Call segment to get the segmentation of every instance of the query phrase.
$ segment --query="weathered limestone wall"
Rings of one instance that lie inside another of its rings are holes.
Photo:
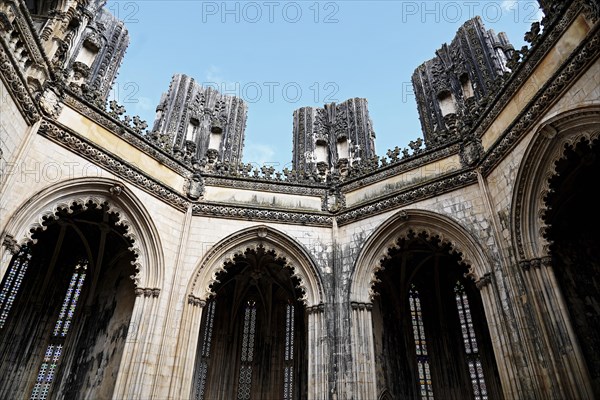
[[[19,158],[19,153],[23,148],[29,131],[27,123],[21,114],[17,106],[7,90],[3,80],[0,80],[0,187],[15,168],[15,164]]]

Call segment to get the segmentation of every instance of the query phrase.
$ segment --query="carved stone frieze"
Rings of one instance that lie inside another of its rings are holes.
[[[137,135],[130,126],[128,126],[114,116],[109,115],[106,111],[102,110],[75,97],[73,93],[67,93],[64,100],[65,104],[94,121],[113,133],[119,136],[145,153],[155,158],[162,163],[182,175],[187,175],[191,173],[191,169],[187,167],[182,163],[174,159],[164,152],[143,136]]]
[[[499,140],[486,155],[485,159],[482,163],[482,170],[486,173],[493,169],[497,164],[510,150],[518,141],[522,136],[526,132],[534,125],[538,117],[542,115],[561,93],[586,66],[589,62],[597,57],[600,52],[600,37],[597,35],[592,35],[570,56],[569,60],[548,83],[545,90],[536,96],[531,106],[521,112],[515,123],[503,134]]]
[[[342,211],[336,218],[338,224],[343,225],[377,214],[384,212],[431,197],[477,182],[477,173],[473,171],[468,171],[427,184],[421,185],[417,188],[413,188],[393,194],[390,196],[372,201],[367,204],[358,206],[354,208]]]
[[[318,226],[331,226],[333,217],[322,214],[303,213],[297,212],[278,211],[266,209],[238,207],[228,206],[216,204],[202,203],[192,205],[194,215],[219,216],[229,218],[251,220],[273,221],[286,223],[311,225]]]
[[[125,163],[97,148],[82,137],[76,133],[67,131],[45,120],[44,120],[39,128],[38,132],[65,147],[72,150],[77,154],[92,161],[98,165],[112,172],[149,192],[158,198],[170,204],[179,209],[183,210],[187,208],[188,202],[181,196],[174,192],[136,168]]]
[[[321,185],[309,185],[291,182],[274,180],[268,181],[253,179],[249,177],[229,178],[225,176],[221,177],[217,175],[203,175],[206,186],[213,186],[235,188],[280,193],[313,196],[324,197],[327,189]]]
[[[344,193],[373,183],[381,181],[398,174],[428,164],[434,160],[447,157],[454,154],[458,153],[460,148],[458,143],[454,143],[439,148],[426,150],[422,152],[404,159],[397,159],[394,163],[386,165],[376,169],[370,170],[362,176],[353,176],[340,184]]]
[[[15,101],[19,110],[28,123],[31,124],[35,123],[40,118],[40,114],[35,103],[32,95],[29,91],[24,78],[19,71],[15,69],[13,60],[11,60],[5,49],[4,39],[0,38],[0,42],[3,46],[0,46],[0,76],[11,96]]]

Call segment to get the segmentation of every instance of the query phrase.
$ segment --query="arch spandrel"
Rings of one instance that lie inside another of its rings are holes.
[[[234,261],[235,256],[243,256],[247,250],[255,250],[259,247],[263,247],[267,251],[273,251],[277,259],[284,261],[283,267],[291,268],[292,276],[299,280],[299,287],[303,292],[304,297],[300,299],[308,308],[323,303],[323,284],[315,262],[306,250],[297,242],[278,230],[266,226],[260,225],[240,231],[229,236],[213,246],[196,267],[193,274],[187,290],[188,296],[199,300],[205,300],[212,295],[211,286],[218,281],[217,274],[225,270],[226,264]]]
[[[469,266],[469,276],[477,282],[483,280],[489,273],[491,262],[478,241],[457,222],[446,216],[429,211],[411,209],[400,211],[382,224],[370,235],[356,261],[351,281],[350,298],[351,302],[370,303],[374,295],[372,288],[377,281],[376,274],[382,267],[382,262],[389,257],[389,250],[397,247],[398,238],[407,237],[411,232],[417,234],[424,233],[428,237],[450,245],[451,249],[460,255],[461,262]]]
[[[158,231],[155,226],[150,215],[140,200],[122,183],[108,178],[94,178],[93,182],[85,178],[58,183],[39,192],[25,203],[10,217],[2,236],[11,235],[21,245],[36,240],[32,238],[33,231],[46,229],[45,221],[59,218],[59,212],[71,213],[73,205],[80,206],[84,209],[93,206],[104,208],[105,212],[112,214],[118,217],[116,224],[128,228],[124,236],[131,240],[133,245],[128,249],[136,255],[135,259],[132,263],[136,270],[136,274],[132,277],[137,288],[152,289],[161,289],[164,278],[164,259]]]
[[[526,150],[518,172],[512,201],[511,220],[513,235],[513,245],[517,251],[518,261],[545,257],[549,255],[549,248],[550,244],[543,236],[548,228],[543,219],[546,211],[545,197],[550,193],[550,179],[556,175],[556,163],[564,157],[566,146],[573,146],[582,141],[591,143],[600,137],[600,106],[591,106],[564,112],[541,123],[536,131],[533,139]]]

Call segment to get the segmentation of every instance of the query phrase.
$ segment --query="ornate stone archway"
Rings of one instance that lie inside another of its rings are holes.
[[[5,251],[13,251],[20,245],[32,241],[32,232],[38,229],[45,230],[44,221],[48,219],[57,219],[59,211],[69,211],[73,205],[79,205],[85,209],[92,205],[106,207],[106,212],[117,216],[119,225],[127,227],[126,235],[132,242],[131,250],[137,255],[134,265],[137,273],[133,278],[138,289],[145,290],[160,290],[164,277],[164,259],[159,234],[150,215],[141,202],[125,185],[120,182],[104,178],[95,178],[93,182],[88,179],[77,179],[57,184],[41,191],[21,207],[9,218],[1,238],[4,245]]]
[[[524,289],[531,299],[533,322],[521,321],[522,326],[528,327],[528,333],[546,348],[544,361],[548,366],[538,373],[540,390],[549,393],[561,393],[565,396],[576,398],[593,398],[590,377],[569,309],[569,301],[564,298],[562,279],[558,279],[556,275],[559,271],[555,270],[556,256],[552,250],[553,244],[548,235],[552,228],[546,219],[552,212],[547,198],[554,196],[556,189],[567,190],[551,186],[552,179],[560,179],[559,165],[568,161],[567,154],[575,149],[592,148],[600,136],[600,106],[596,105],[568,111],[555,116],[541,123],[526,151],[517,175],[511,209],[512,242],[515,249],[517,278],[522,280]],[[538,364],[534,364],[534,368],[540,368]]]
[[[135,289],[135,300],[120,368],[114,391],[115,397],[126,397],[129,389],[138,385],[146,362],[148,342],[147,337],[151,334],[150,329],[157,314],[158,298],[164,279],[164,260],[160,236],[149,213],[141,202],[127,186],[120,182],[105,178],[95,178],[93,182],[88,179],[76,179],[54,185],[41,191],[23,205],[9,218],[2,234],[2,239],[4,254],[9,255],[17,251],[23,244],[36,242],[31,233],[46,229],[44,221],[59,218],[59,214],[69,214],[74,207],[84,210],[91,208],[102,209],[104,213],[112,215],[116,220],[116,225],[126,228],[124,235],[131,243],[129,250],[136,255],[132,263],[136,273],[131,275]],[[3,261],[7,260],[11,257],[4,257]],[[2,273],[6,269],[3,264]]]
[[[261,225],[235,233],[213,246],[197,266],[188,285],[187,296],[177,349],[177,358],[170,390],[170,397],[190,397],[195,357],[198,344],[202,311],[207,301],[213,293],[212,288],[218,281],[217,275],[225,270],[227,265],[233,262],[236,257],[242,256],[248,251],[254,251],[260,248],[275,255],[277,259],[282,261],[282,268],[290,268],[293,278],[297,279],[298,286],[302,293],[300,300],[303,304],[308,315],[307,327],[308,365],[308,399],[322,398],[327,391],[327,378],[323,371],[327,371],[328,358],[324,338],[326,334],[325,329],[323,298],[323,287],[320,274],[311,256],[301,245],[282,232],[267,226]]]
[[[480,290],[484,309],[492,337],[498,337],[497,327],[498,314],[491,290],[486,288],[494,279],[489,269],[492,263],[477,240],[456,222],[449,217],[428,211],[411,209],[401,211],[379,226],[369,237],[356,261],[351,281],[350,298],[352,308],[351,321],[352,326],[351,337],[353,356],[355,360],[355,390],[361,398],[377,398],[377,393],[376,380],[372,317],[373,299],[376,294],[372,288],[378,282],[376,274],[382,269],[382,264],[390,257],[390,251],[397,248],[399,239],[415,234],[420,234],[449,248],[459,258],[460,263],[469,266],[467,276],[472,279]],[[503,354],[498,341],[494,341],[494,354]]]

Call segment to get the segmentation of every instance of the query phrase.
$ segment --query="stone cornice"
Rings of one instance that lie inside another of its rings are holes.
[[[211,203],[199,203],[193,205],[193,214],[204,216],[216,216],[235,219],[265,221],[316,226],[331,226],[334,218],[324,213],[307,213],[288,211],[263,209],[257,208],[233,206]]]
[[[484,175],[490,172],[518,142],[523,136],[527,132],[534,126],[537,121],[546,111],[575,80],[600,53],[600,40],[598,33],[600,26],[596,27],[571,55],[555,75],[545,84],[543,89],[534,98],[528,107],[524,109],[487,153],[482,164],[481,170]]]
[[[93,144],[78,134],[47,120],[43,120],[38,132],[44,136],[72,151],[76,154],[87,159],[148,192],[163,201],[178,209],[183,210],[187,209],[189,203],[185,198],[151,177],[142,171],[130,165],[125,161],[98,148]]]
[[[317,187],[304,184],[298,184],[268,180],[262,181],[244,177],[237,178],[233,177],[223,177],[211,175],[202,175],[206,186],[213,186],[257,190],[278,193],[304,195],[311,196],[324,197],[327,190],[325,187]]]
[[[522,86],[536,67],[557,42],[572,22],[579,14],[582,8],[581,4],[569,8],[562,17],[557,19],[548,27],[544,27],[544,32],[538,40],[536,45],[532,46],[526,58],[522,61],[511,75],[507,82],[503,84],[502,88],[494,99],[488,105],[482,115],[476,123],[475,135],[480,138],[489,128],[493,122],[504,108],[510,103],[517,92]]]
[[[473,170],[468,171],[462,171],[453,175],[395,193],[384,198],[380,198],[374,201],[345,210],[339,213],[336,217],[336,221],[340,226],[401,207],[406,205],[445,193],[477,182],[477,173]]]
[[[113,117],[103,110],[78,97],[67,89],[64,103],[73,109],[126,141],[134,146],[180,174],[183,176],[191,176],[192,170],[187,167],[182,163],[178,161],[158,147],[151,143],[140,135],[135,133],[132,129]]]
[[[378,182],[403,172],[423,166],[433,161],[447,157],[454,154],[458,154],[461,146],[457,143],[453,143],[442,147],[424,151],[407,159],[403,159],[396,163],[392,163],[375,170],[370,174],[365,175],[350,179],[340,184],[340,188],[342,192],[346,193],[352,190],[366,186],[370,184]]]
[[[32,96],[25,82],[26,81],[22,74],[13,66],[16,64],[7,50],[7,46],[3,38],[0,38],[0,72],[0,76],[11,96],[14,100],[20,112],[26,121],[31,125],[38,121],[40,117],[40,113]]]
[[[100,149],[80,135],[51,121],[44,119],[37,133],[50,139],[68,149],[100,166],[176,208],[183,211],[187,209],[189,202],[186,198],[154,179],[144,172],[130,165],[125,161]],[[321,226],[331,226],[333,218],[325,213],[311,213],[279,211],[259,208],[233,206],[211,203],[195,203],[193,207],[193,214],[197,216],[215,216],[236,219],[277,222]]]

